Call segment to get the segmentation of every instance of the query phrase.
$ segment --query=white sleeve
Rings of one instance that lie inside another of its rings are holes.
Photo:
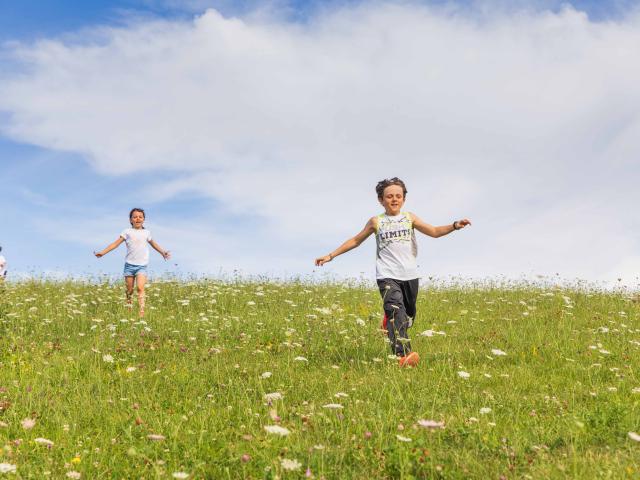
[[[120,237],[126,240],[127,238],[127,229],[123,230],[120,234]]]
[[[152,240],[152,236],[150,231],[147,231],[147,242],[151,242]]]

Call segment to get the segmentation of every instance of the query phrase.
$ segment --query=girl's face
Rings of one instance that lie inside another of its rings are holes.
[[[378,200],[384,208],[387,215],[394,216],[400,214],[402,208],[404,204],[404,193],[402,187],[398,185],[390,185],[384,189],[382,198]]]
[[[138,229],[142,228],[145,218],[143,213],[138,211],[135,211],[131,216],[130,221],[132,225],[132,227]]]

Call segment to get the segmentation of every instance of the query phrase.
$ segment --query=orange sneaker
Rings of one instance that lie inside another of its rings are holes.
[[[415,367],[419,362],[420,358],[418,353],[416,352],[411,352],[407,355],[399,358],[399,366],[402,367]]]

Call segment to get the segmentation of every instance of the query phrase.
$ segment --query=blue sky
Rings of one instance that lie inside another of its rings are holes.
[[[640,38],[638,2],[300,2],[131,0],[123,1],[0,2],[0,148],[2,223],[0,241],[13,273],[117,274],[122,267],[122,250],[97,261],[90,253],[110,243],[127,224],[127,212],[134,206],[143,206],[157,241],[175,253],[171,263],[152,258],[154,272],[209,274],[240,272],[258,275],[317,276],[311,262],[355,233],[379,208],[371,191],[379,178],[398,175],[409,183],[408,208],[435,225],[465,216],[473,218],[473,229],[439,240],[421,239],[421,266],[423,275],[528,278],[541,274],[602,281],[621,277],[635,285],[640,264],[638,223],[629,210],[636,200],[638,137],[637,94],[640,66],[631,46]],[[373,240],[328,265],[321,274],[373,277]]]

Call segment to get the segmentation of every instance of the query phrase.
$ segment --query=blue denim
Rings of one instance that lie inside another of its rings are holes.
[[[124,276],[134,276],[134,277],[140,274],[147,276],[147,265],[134,265],[127,263],[125,263],[124,270]]]

